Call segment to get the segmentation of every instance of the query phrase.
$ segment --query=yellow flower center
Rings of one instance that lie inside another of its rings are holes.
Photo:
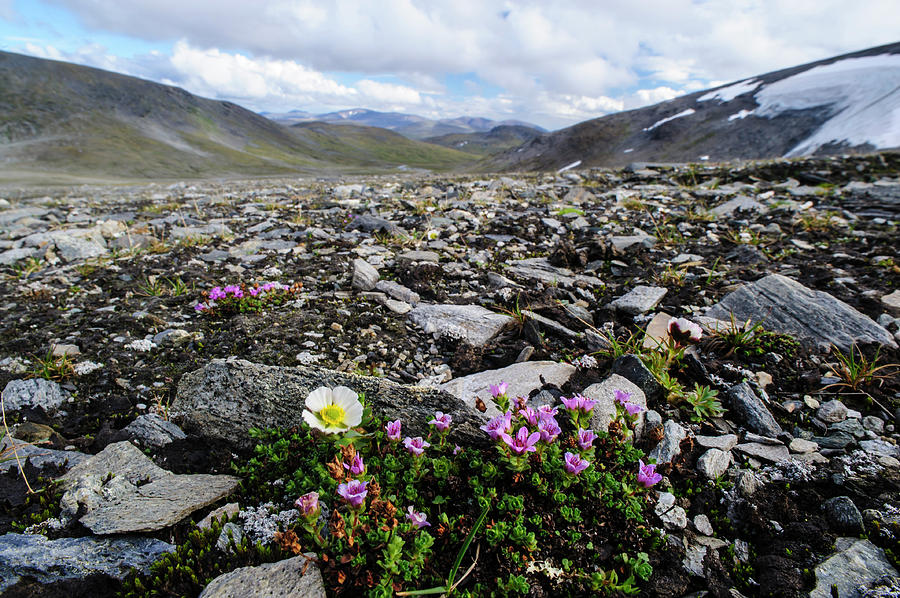
[[[327,406],[320,411],[319,416],[322,420],[324,422],[330,426],[338,426],[343,423],[345,415],[345,411],[341,406],[332,404],[332,405]]]

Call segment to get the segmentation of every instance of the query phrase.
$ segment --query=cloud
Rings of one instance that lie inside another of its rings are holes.
[[[490,89],[500,89],[505,99],[468,97],[469,104],[502,112],[512,107],[536,116],[555,106],[563,110],[549,125],[562,124],[565,115],[583,114],[593,105],[598,115],[617,106],[634,106],[644,101],[703,88],[711,81],[729,81],[895,40],[900,22],[895,0],[871,0],[850,4],[842,0],[647,0],[632,2],[625,0],[427,0],[269,0],[251,3],[244,0],[43,0],[70,9],[89,30],[175,44],[171,64],[139,68],[168,69],[168,78],[208,95],[230,92],[234,98],[251,97],[256,106],[266,98],[327,103],[362,99],[383,106],[418,106],[421,111],[459,106],[443,87],[449,75],[471,74]],[[346,75],[337,80],[331,73],[350,73],[361,80],[351,86]]]

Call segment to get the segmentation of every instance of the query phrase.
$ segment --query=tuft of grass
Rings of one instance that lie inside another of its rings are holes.
[[[736,322],[734,315],[732,314],[730,324],[725,328],[720,328],[713,331],[707,343],[709,347],[716,349],[727,349],[726,357],[736,354],[746,357],[760,356],[768,352],[780,352],[791,356],[797,351],[798,343],[792,337],[765,330],[761,322],[752,323],[750,319],[742,323]]]
[[[66,380],[75,377],[74,363],[66,355],[58,356],[54,356],[51,348],[43,358],[32,355],[35,361],[35,365],[30,374],[30,377],[35,377],[58,381]]]
[[[880,346],[875,352],[871,360],[867,358],[859,347],[853,344],[846,355],[833,345],[832,351],[838,363],[829,365],[831,374],[839,378],[840,382],[834,383],[824,387],[843,387],[857,392],[873,386],[881,386],[885,380],[897,376],[900,364],[894,363],[878,365],[880,350]]]

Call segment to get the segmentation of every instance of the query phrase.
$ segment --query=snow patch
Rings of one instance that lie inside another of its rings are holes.
[[[575,168],[581,164],[583,162],[580,160],[578,160],[574,162],[561,168],[557,171],[557,173],[561,173],[569,170]]]
[[[746,80],[741,81],[728,86],[719,88],[709,92],[698,98],[697,101],[700,102],[716,99],[722,102],[729,102],[739,96],[754,90],[762,83],[751,78]]]
[[[765,86],[754,95],[759,106],[752,114],[770,118],[789,110],[800,110],[828,106],[833,116],[808,138],[789,151],[784,157],[792,157],[810,154],[829,143],[846,143],[852,146],[868,143],[878,149],[900,146],[900,54],[880,55],[845,59],[826,65],[816,67]]]
[[[658,121],[649,127],[645,128],[642,130],[646,132],[651,131],[660,126],[675,119],[691,115],[695,113],[695,110],[689,108],[679,113],[669,117],[663,119]]]
[[[728,119],[729,122],[740,119],[743,119],[748,116],[754,114],[754,111],[750,110],[743,109],[736,113],[729,116]]]
[[[634,151],[634,149],[632,148],[628,148],[623,151],[623,153],[630,153]]]

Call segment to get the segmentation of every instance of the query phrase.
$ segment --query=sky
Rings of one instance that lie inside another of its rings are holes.
[[[358,107],[441,118],[479,116],[497,120],[516,119],[555,129],[614,112],[657,103],[677,96],[767,72],[900,40],[899,0],[389,0],[0,0],[0,49],[97,67],[177,86],[204,97],[231,101],[255,111],[280,112],[299,110],[319,113]]]

